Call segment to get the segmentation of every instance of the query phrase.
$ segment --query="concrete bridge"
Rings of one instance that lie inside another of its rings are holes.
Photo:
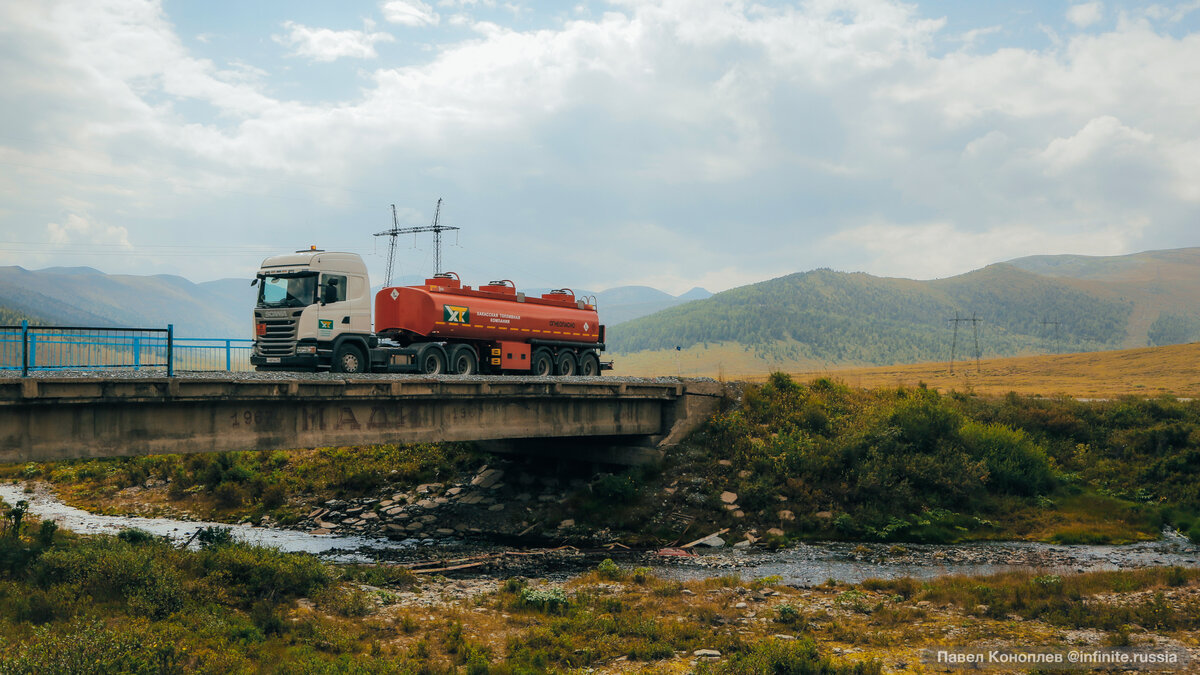
[[[227,377],[132,378],[52,377],[0,379],[0,463],[134,455],[450,441],[489,441],[492,451],[539,452],[627,464],[654,458],[661,447],[677,442],[716,410],[725,388],[716,382],[666,382],[604,378],[550,382],[541,378],[502,377],[459,379],[454,377],[352,376],[336,379],[262,379]]]

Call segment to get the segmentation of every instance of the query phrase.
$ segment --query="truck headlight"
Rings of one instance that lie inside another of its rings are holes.
[[[316,344],[301,344],[296,346],[296,354],[316,354]]]

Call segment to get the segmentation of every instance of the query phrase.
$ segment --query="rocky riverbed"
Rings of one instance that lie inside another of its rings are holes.
[[[248,542],[316,554],[338,562],[386,561],[454,577],[497,578],[512,576],[564,578],[594,567],[607,556],[625,567],[649,567],[658,574],[676,579],[696,579],[735,574],[745,579],[777,577],[786,585],[815,586],[830,580],[853,583],[869,578],[933,578],[956,574],[981,575],[1010,570],[1045,570],[1065,573],[1167,566],[1200,567],[1200,548],[1170,530],[1158,541],[1119,546],[1059,545],[1030,542],[990,542],[950,545],[904,544],[806,543],[775,551],[719,545],[719,537],[692,548],[683,556],[676,550],[632,550],[598,535],[591,544],[561,545],[557,542],[575,526],[568,521],[535,528],[545,540],[522,546],[486,527],[490,516],[499,522],[503,509],[516,509],[544,498],[562,499],[561,484],[524,485],[528,499],[500,500],[507,487],[503,470],[486,466],[462,485],[429,484],[383,499],[331,500],[314,509],[298,529],[279,528],[268,521],[232,527],[235,537]],[[22,499],[29,501],[32,515],[55,520],[64,528],[85,533],[113,533],[132,526],[183,542],[202,527],[229,527],[216,523],[159,518],[96,515],[63,504],[42,484],[27,492],[24,484],[0,484],[0,497],[11,504]]]

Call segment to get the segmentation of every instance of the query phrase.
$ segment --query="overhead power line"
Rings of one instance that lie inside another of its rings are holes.
[[[413,234],[427,232],[434,232],[435,254],[435,275],[441,273],[441,248],[442,244],[441,235],[443,231],[457,231],[460,227],[441,225],[440,220],[440,211],[443,200],[439,198],[436,205],[432,226],[399,228],[395,205],[392,203],[393,228],[373,234],[377,237],[386,236],[391,238],[386,268],[384,286],[391,285],[397,238],[400,234]]]

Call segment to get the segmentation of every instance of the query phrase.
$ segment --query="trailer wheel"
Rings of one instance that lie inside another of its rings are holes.
[[[417,359],[422,373],[430,375],[435,375],[443,373],[446,369],[445,356],[439,348],[431,347],[422,351]]]
[[[464,346],[457,349],[453,354],[450,365],[450,373],[458,375],[474,375],[479,373],[478,360],[473,348]]]
[[[365,363],[361,351],[355,346],[349,343],[342,343],[336,348],[331,365],[332,372],[353,373],[361,373],[365,371]]]
[[[577,361],[574,353],[568,350],[563,350],[558,354],[556,368],[557,374],[561,376],[572,376],[576,374],[577,370]]]
[[[599,376],[601,374],[599,360],[595,352],[589,351],[583,354],[579,360],[579,375],[587,377]]]
[[[532,356],[531,363],[531,373],[536,376],[551,376],[554,372],[554,362],[549,350],[543,348],[535,351]]]

